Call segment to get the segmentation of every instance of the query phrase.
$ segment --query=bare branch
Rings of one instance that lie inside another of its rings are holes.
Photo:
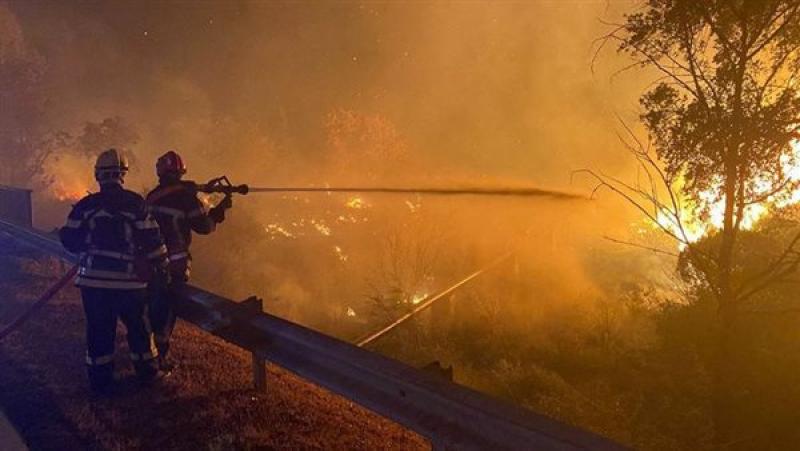
[[[665,250],[640,244],[622,240],[607,236],[603,236],[603,238],[609,241],[614,243],[626,245],[637,248],[650,251],[659,254],[667,255],[676,258],[680,256],[680,254],[672,252],[666,251]]]
[[[765,269],[755,276],[743,282],[738,291],[744,293],[737,297],[741,300],[746,299],[767,288],[772,284],[795,271],[800,263],[800,259],[797,258],[795,248],[800,240],[800,232],[798,232],[790,242],[778,258],[768,265]],[[793,260],[788,260],[792,255],[796,255]]]
[[[605,36],[605,39],[614,40],[621,42],[626,42],[629,48],[635,50],[635,52],[643,57],[645,61],[640,61],[640,63],[646,62],[650,64],[670,78],[685,90],[692,94],[696,98],[698,97],[698,93],[681,78],[681,74],[676,73],[676,68],[667,66],[662,63],[659,58],[647,52],[640,47],[627,42],[622,38],[615,33],[617,32],[612,32]],[[659,55],[666,57],[665,53],[664,55]],[[688,74],[684,75],[688,77]]]
[[[747,60],[751,59],[759,53],[783,31],[788,24],[792,23],[800,7],[796,4],[790,11],[777,15],[765,28],[767,29],[773,25],[784,14],[788,14],[788,16],[779,27],[778,27],[770,34],[747,55]]]

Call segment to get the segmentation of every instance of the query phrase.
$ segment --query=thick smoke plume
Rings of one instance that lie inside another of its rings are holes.
[[[12,105],[25,116],[4,108],[2,137],[4,166],[10,169],[25,159],[27,168],[3,174],[4,182],[37,188],[37,220],[42,227],[59,226],[70,203],[94,188],[91,177],[92,157],[106,146],[127,149],[135,164],[127,184],[142,193],[154,185],[153,162],[165,150],[178,149],[189,163],[189,176],[200,181],[224,174],[239,183],[267,186],[387,185],[391,186],[510,185],[585,191],[586,185],[572,183],[572,171],[586,166],[617,174],[629,169],[614,133],[614,113],[630,116],[640,81],[611,82],[609,57],[592,72],[593,41],[604,29],[598,18],[615,14],[606,3],[488,3],[446,4],[243,2],[166,3],[21,1],[0,4],[0,49],[4,63],[3,84],[25,88],[5,91],[4,106]],[[564,281],[568,291],[593,289],[582,273],[584,257],[604,233],[628,228],[626,213],[597,201],[584,204],[529,200],[445,199],[317,194],[275,195],[237,199],[232,217],[218,235],[198,242],[198,255],[225,261],[221,272],[198,257],[197,279],[238,296],[266,290],[299,318],[332,315],[318,298],[336,299],[333,310],[357,315],[376,306],[352,306],[382,297],[387,285],[411,285],[418,291],[434,290],[492,259],[519,241],[537,251],[524,253]],[[429,247],[418,275],[377,274],[417,247]]]

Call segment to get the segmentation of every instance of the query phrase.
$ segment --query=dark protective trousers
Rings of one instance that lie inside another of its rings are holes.
[[[127,329],[127,340],[131,358],[138,376],[143,379],[151,378],[157,371],[156,359],[157,355],[146,314],[147,293],[145,289],[137,290],[124,290],[81,287],[81,291],[87,326],[87,362],[89,380],[93,389],[101,390],[113,384],[113,360],[118,317]]]
[[[155,344],[161,359],[166,359],[170,349],[171,338],[176,322],[175,305],[179,298],[179,294],[188,281],[189,277],[189,259],[185,259],[170,263],[170,279],[168,283],[161,280],[153,280],[149,286],[149,319],[154,332]]]

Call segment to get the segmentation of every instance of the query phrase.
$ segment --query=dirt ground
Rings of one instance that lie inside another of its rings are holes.
[[[117,348],[117,375],[122,384],[122,393],[111,399],[93,399],[89,393],[85,375],[84,320],[77,290],[69,287],[18,331],[0,342],[0,406],[31,449],[159,449],[201,449],[218,450],[241,449],[321,449],[330,450],[429,449],[427,442],[413,433],[346,400],[308,383],[279,368],[269,367],[267,392],[259,393],[251,388],[249,354],[185,323],[178,323],[172,355],[179,368],[158,386],[142,389],[135,384],[124,341],[124,330],[120,327]],[[66,269],[59,261],[36,253],[0,235],[0,328],[21,311]]]

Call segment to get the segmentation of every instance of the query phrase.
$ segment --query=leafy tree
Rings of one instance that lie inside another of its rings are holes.
[[[98,122],[86,122],[77,135],[52,128],[47,112],[47,65],[45,60],[26,40],[19,22],[7,5],[0,4],[0,168],[0,182],[21,186],[29,186],[33,183],[47,186],[52,183],[54,174],[47,173],[48,163],[67,153],[80,156],[92,157],[105,148],[114,147],[123,148],[138,142],[138,133],[120,117],[110,117]]]
[[[796,252],[800,233],[788,240],[783,248],[765,261],[758,271],[744,272],[735,247],[746,223],[749,208],[788,198],[798,187],[797,175],[787,170],[798,164],[798,156],[791,146],[800,136],[800,93],[797,88],[800,62],[800,0],[648,0],[638,12],[628,15],[600,43],[611,43],[634,60],[631,66],[655,70],[660,76],[640,100],[642,108],[641,120],[650,135],[647,141],[638,140],[628,126],[623,141],[640,161],[644,176],[641,182],[631,183],[593,171],[600,188],[608,188],[627,199],[664,232],[681,243],[684,257],[699,286],[716,302],[718,327],[714,375],[714,417],[718,446],[735,442],[737,437],[737,392],[741,391],[734,341],[742,304],[794,274],[800,262],[800,253]],[[700,246],[691,232],[691,224],[704,224],[708,231],[717,205],[722,206],[715,239]]]
[[[795,295],[800,278],[796,275],[771,284],[739,305],[735,336],[731,339],[737,354],[737,373],[740,389],[736,396],[738,411],[737,443],[740,447],[770,449],[792,449],[800,438],[794,419],[800,404],[800,392],[795,381],[800,368],[800,331],[797,326],[800,315],[800,302]],[[760,220],[752,229],[740,231],[734,250],[736,284],[763,271],[775,257],[785,250],[800,230],[800,204],[776,210]],[[695,300],[691,304],[673,308],[660,317],[660,321],[666,328],[659,331],[665,346],[680,348],[683,355],[700,355],[705,367],[714,362],[715,350],[709,337],[708,323],[714,321],[714,296],[710,291],[702,288],[695,291]],[[680,259],[679,269],[692,285],[703,287],[694,280],[697,276],[688,259]],[[697,246],[707,249],[717,248],[722,237],[719,233],[705,237],[697,242]]]
[[[4,183],[27,185],[30,179],[41,171],[39,150],[43,139],[43,134],[40,128],[45,106],[45,99],[42,93],[42,79],[46,66],[42,57],[27,45],[20,26],[14,15],[6,5],[0,5],[0,161],[5,170],[1,174]]]

